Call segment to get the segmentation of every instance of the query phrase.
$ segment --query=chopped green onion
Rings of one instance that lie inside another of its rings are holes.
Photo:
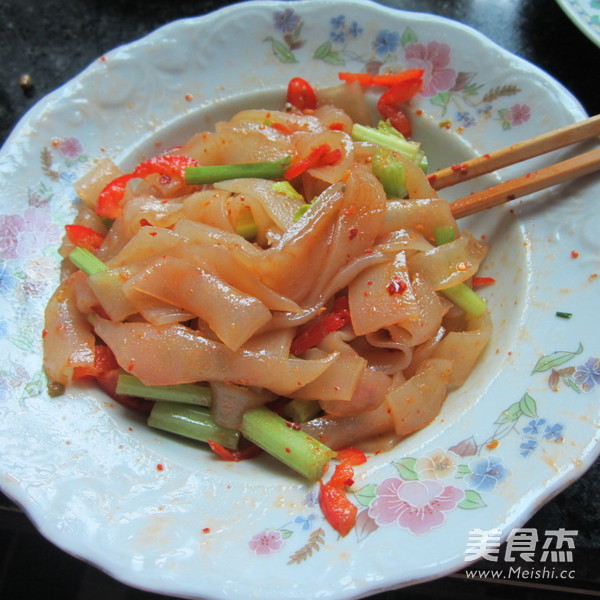
[[[556,314],[556,316],[562,318],[569,319],[572,317],[572,313],[567,312],[557,311]]]
[[[80,247],[76,247],[69,253],[69,258],[74,265],[88,275],[92,275],[99,272],[107,270],[109,268],[90,251]]]
[[[185,171],[185,180],[187,184],[194,185],[209,184],[232,179],[245,178],[281,179],[289,166],[291,159],[290,155],[278,160],[252,163],[188,167]]]
[[[464,283],[460,283],[454,286],[440,290],[442,294],[463,310],[470,316],[474,317],[478,317],[484,314],[487,309],[487,304],[483,298]],[[455,229],[451,226],[444,226],[434,228],[434,234],[436,245],[439,246],[454,241],[455,237]]]
[[[424,155],[421,150],[418,142],[408,140],[388,123],[384,121],[380,121],[377,128],[362,125],[355,123],[352,128],[351,135],[354,140],[372,143],[398,152],[410,160],[421,166],[423,165]]]
[[[304,197],[293,187],[289,181],[276,181],[271,184],[271,188],[275,191],[286,195],[289,197],[304,201]]]
[[[460,283],[458,284],[446,289],[440,290],[443,294],[455,304],[462,309],[469,315],[473,317],[478,317],[484,314],[487,308],[487,304],[483,298],[464,283]]]
[[[203,442],[214,441],[229,449],[237,449],[240,436],[239,431],[220,426],[213,419],[208,408],[187,404],[157,401],[154,405],[147,420],[149,426],[185,437]]]
[[[249,411],[244,414],[241,432],[245,438],[254,443],[273,456],[311,481],[317,481],[322,477],[324,468],[336,453],[325,445],[296,427],[269,409],[263,407]]]
[[[258,228],[251,210],[248,206],[246,210],[240,211],[235,228],[236,233],[249,241],[255,240],[258,234]]]
[[[388,198],[403,198],[407,196],[406,181],[404,167],[401,161],[397,158],[398,153],[387,148],[379,148],[372,158],[371,163],[372,170],[374,174],[380,181]]]
[[[205,406],[210,406],[212,394],[209,385],[191,384],[161,385],[148,386],[132,375],[123,373],[118,376],[116,391],[119,394],[134,396],[154,400],[169,402],[175,402]]]
[[[293,222],[297,222],[311,207],[313,203],[306,203],[299,207],[296,211],[293,216]]]
[[[436,246],[439,246],[454,241],[455,237],[455,230],[453,226],[443,226],[434,228],[434,234]]]
[[[285,405],[284,412],[285,416],[296,423],[303,423],[309,421],[321,412],[321,408],[319,402],[316,400],[304,400],[292,399]]]

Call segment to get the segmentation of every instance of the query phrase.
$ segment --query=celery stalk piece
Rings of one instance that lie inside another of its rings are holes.
[[[211,405],[211,400],[212,394],[209,385],[193,384],[159,385],[150,386],[143,383],[133,375],[122,373],[118,376],[116,392],[120,394],[167,402],[175,402],[203,406],[207,407]]]
[[[240,436],[239,431],[220,426],[213,419],[208,408],[187,404],[157,401],[154,405],[147,420],[149,426],[185,437],[203,442],[214,441],[229,449],[237,449]]]
[[[439,246],[454,241],[455,237],[455,232],[454,227],[450,226],[444,226],[442,227],[436,227],[434,230],[434,234],[436,246]]]
[[[76,247],[69,253],[69,258],[74,265],[88,275],[91,275],[108,269],[107,265],[106,265],[91,252],[88,250],[80,247]]]
[[[239,213],[238,219],[235,228],[236,233],[249,241],[255,240],[258,234],[258,228],[251,210],[248,206],[248,210],[244,210]]]
[[[286,181],[276,181],[271,184],[271,188],[276,192],[284,194],[288,196],[299,200],[304,201],[304,197],[292,186],[290,182]]]
[[[282,179],[285,172],[289,166],[291,159],[290,155],[278,160],[253,163],[247,163],[220,165],[189,167],[185,169],[185,179],[187,184],[196,185],[209,184],[232,179],[243,178]]]
[[[324,468],[336,453],[332,450],[314,438],[296,428],[290,423],[269,409],[262,407],[244,413],[241,431],[243,436],[273,456],[311,481],[316,481],[321,478]]]
[[[311,207],[313,203],[306,203],[308,204],[304,204],[298,208],[295,212],[293,216],[293,222],[297,222]]]
[[[362,125],[355,123],[352,128],[351,137],[356,141],[360,141],[372,143],[398,152],[410,160],[419,164],[422,160],[423,156],[421,152],[419,143],[408,140],[393,128],[384,122],[380,122],[377,128]]]
[[[484,314],[487,309],[487,304],[483,298],[464,283],[460,283],[447,289],[440,290],[443,294],[455,304],[464,310],[469,315],[473,317],[478,317]]]
[[[284,410],[284,414],[291,420],[296,423],[303,423],[309,421],[322,411],[319,402],[315,400],[302,400],[294,399],[286,404]]]
[[[464,283],[460,283],[452,287],[440,290],[443,294],[456,305],[464,310],[469,316],[478,317],[484,314],[487,309],[487,305],[484,299],[468,286]],[[454,241],[455,237],[455,232],[453,226],[445,226],[443,227],[436,227],[434,230],[435,241],[437,246]]]
[[[403,199],[407,194],[406,182],[404,167],[401,161],[397,158],[398,154],[387,148],[379,148],[372,158],[371,165],[374,174],[380,181],[388,198],[396,198]]]

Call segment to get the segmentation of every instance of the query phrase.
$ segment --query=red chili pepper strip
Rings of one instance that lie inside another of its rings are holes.
[[[336,466],[333,474],[327,483],[330,485],[338,487],[348,487],[353,485],[354,471],[353,467],[347,462],[344,462]],[[338,458],[336,455],[336,459]]]
[[[189,157],[178,155],[161,155],[142,162],[136,167],[132,173],[123,175],[110,182],[99,195],[96,209],[96,213],[100,216],[115,219],[121,214],[121,202],[124,196],[127,183],[134,178],[143,178],[151,174],[166,175],[170,177],[184,179],[185,175],[185,168],[199,165],[197,161]]]
[[[295,356],[300,356],[307,350],[314,347],[319,344],[326,335],[340,329],[345,325],[350,322],[350,314],[347,305],[347,297],[341,297],[334,307],[333,312],[318,318],[310,327],[301,333],[293,340],[289,351]],[[344,308],[344,299],[346,305]]]
[[[401,108],[397,108],[393,106],[379,103],[378,105],[378,109],[383,118],[389,121],[392,126],[406,138],[412,137],[412,123],[405,111]]]
[[[336,164],[342,157],[342,151],[338,148],[333,150],[332,150],[326,154],[321,157],[318,162],[318,166],[328,166]]]
[[[96,207],[96,212],[99,216],[114,219],[118,217],[121,213],[121,208],[120,204],[124,196],[127,183],[133,178],[133,174],[125,174],[115,179],[105,186],[103,190],[99,194]]]
[[[390,122],[393,127],[408,138],[412,136],[412,125],[407,115],[401,105],[413,97],[421,90],[423,83],[422,78],[423,70],[419,69],[410,69],[397,75],[404,74],[404,78],[393,85],[380,97],[377,103],[377,108],[381,115]]]
[[[167,175],[174,178],[185,179],[185,168],[198,166],[198,162],[194,159],[186,156],[178,155],[160,155],[140,163],[134,170],[131,176],[136,177],[143,178],[151,174]]]
[[[424,69],[413,68],[415,69],[408,69],[395,73],[378,74],[373,76],[373,84],[393,87],[404,83],[422,79],[424,73]]]
[[[349,310],[349,303],[348,296],[344,295],[335,298],[334,301],[333,309],[334,311],[338,311]]]
[[[208,440],[209,447],[220,457],[225,460],[237,462],[255,457],[262,451],[258,446],[251,444],[240,450],[231,450],[226,448],[220,444],[211,440]]]
[[[408,79],[401,83],[393,86],[383,93],[379,100],[377,105],[378,109],[381,104],[396,106],[411,99],[413,97],[421,90],[423,84],[422,79],[419,77],[412,79]]]
[[[317,100],[315,92],[311,85],[305,80],[299,77],[295,77],[289,81],[287,92],[287,103],[301,111],[308,109],[313,110],[317,108]]]
[[[284,175],[285,179],[290,180],[300,175],[310,169],[318,166],[322,157],[323,157],[331,151],[331,147],[327,144],[323,144],[313,149],[306,157],[305,157],[292,164],[285,172]]]
[[[337,451],[336,460],[339,460],[342,464],[346,464],[356,466],[367,462],[367,458],[364,452],[358,448],[350,446]]]
[[[120,368],[119,367],[116,358],[111,350],[107,346],[101,345],[96,345],[94,348],[94,362],[93,366],[85,367],[83,366],[75,367],[73,373],[73,380],[79,380],[88,377],[96,377],[105,372]]]
[[[74,224],[64,226],[69,241],[79,247],[89,250],[96,250],[101,246],[105,238],[105,236],[86,226]]]
[[[355,524],[358,510],[356,506],[347,498],[345,490],[347,486],[352,485],[353,470],[351,466],[342,464],[337,466],[330,480],[326,483],[321,482],[319,494],[319,503],[322,511],[326,519],[329,523],[340,535],[345,536],[351,531]]]
[[[373,85],[373,75],[369,73],[362,73],[342,72],[338,72],[338,78],[343,81],[348,83],[357,82],[364,86],[369,86]]]
[[[350,73],[344,72],[338,73],[339,79],[348,82],[357,81],[362,85],[368,86],[377,85],[392,87],[414,79],[421,79],[424,73],[424,69],[408,69],[397,73],[377,74],[373,75],[366,73]]]
[[[480,287],[494,284],[496,281],[494,278],[490,277],[473,277],[472,280],[473,287]]]
[[[270,126],[270,127],[282,133],[287,135],[293,133],[293,130],[288,127],[282,123],[278,122],[274,122],[268,125]]]

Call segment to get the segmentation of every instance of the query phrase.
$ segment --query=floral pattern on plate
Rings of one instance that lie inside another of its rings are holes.
[[[424,69],[423,86],[420,95],[437,108],[445,126],[449,128],[454,120],[460,128],[474,127],[480,119],[492,119],[498,122],[503,131],[526,123],[531,117],[530,105],[520,102],[506,104],[506,98],[518,95],[521,91],[518,85],[510,83],[489,88],[477,82],[477,73],[459,71],[452,63],[452,50],[450,45],[435,40],[421,41],[413,28],[407,27],[402,31],[381,28],[372,38],[365,40],[365,29],[355,20],[349,20],[343,13],[330,20],[329,38],[314,49],[312,58],[341,68],[356,62],[361,70],[374,74],[414,68]],[[273,25],[280,38],[269,36],[264,41],[271,43],[274,55],[283,63],[298,63],[297,51],[305,47],[307,40],[303,37],[304,21],[292,8],[273,13]]]
[[[445,524],[451,512],[458,509],[472,510],[486,507],[485,496],[498,491],[504,480],[511,476],[511,471],[494,452],[504,438],[510,435],[516,436],[520,455],[525,458],[531,455],[541,443],[563,443],[565,439],[565,425],[539,415],[537,401],[526,391],[521,399],[511,404],[497,416],[493,431],[478,443],[476,433],[446,449],[438,448],[418,457],[410,456],[392,461],[389,466],[395,472],[380,482],[363,485],[350,494],[359,510],[354,530],[357,539],[361,540],[383,526],[395,526],[416,535],[423,535]],[[296,516],[292,522],[276,528],[263,530],[252,537],[247,546],[258,556],[268,556],[284,549],[287,539],[297,532],[310,531],[306,543],[292,554],[287,565],[297,564],[307,559],[324,544],[327,525],[312,528],[324,519],[311,512]],[[584,363],[568,367],[562,367],[583,353],[581,343],[576,351],[557,351],[539,358],[531,374],[551,372],[548,383],[553,391],[558,391],[558,380],[565,382],[569,389],[578,393],[589,392],[600,383],[600,359],[590,356]],[[314,489],[307,494],[304,505],[310,509],[318,506],[318,490]]]

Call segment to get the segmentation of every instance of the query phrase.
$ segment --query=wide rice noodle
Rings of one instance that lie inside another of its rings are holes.
[[[420,168],[406,160],[408,198],[388,200],[368,161],[374,149],[351,140],[352,116],[326,101],[339,95],[335,89],[323,91],[314,115],[282,111],[246,110],[217,125],[214,132],[197,133],[175,153],[196,159],[200,164],[213,165],[277,160],[289,155],[300,161],[324,143],[341,155],[333,164],[315,166],[291,181],[303,200],[263,179],[232,179],[212,185],[193,186],[152,176],[128,184],[120,216],[116,218],[97,253],[108,269],[89,276],[77,271],[66,278],[51,299],[46,310],[44,365],[49,378],[68,385],[76,368],[93,366],[96,345],[107,344],[122,368],[150,386],[207,381],[213,390],[213,413],[219,424],[239,428],[243,412],[282,396],[299,401],[317,401],[324,413],[302,427],[334,448],[401,438],[427,425],[436,417],[449,390],[464,384],[486,345],[491,332],[490,317],[467,318],[439,292],[458,283],[469,283],[486,254],[486,245],[458,229],[446,201],[437,197]],[[99,191],[121,171],[109,161],[102,161],[77,187],[85,203],[77,221],[105,234],[105,224],[93,213]],[[348,297],[350,323],[317,339],[311,348],[297,356],[289,355],[293,340],[332,312],[337,297]],[[257,231],[253,242],[236,233],[237,221],[250,214]],[[454,242],[435,247],[435,227],[451,227],[456,235]],[[354,117],[366,122],[364,107],[358,105]],[[353,97],[361,91],[352,85],[345,90]],[[306,201],[312,204],[300,217],[298,210]],[[73,246],[65,241],[61,252],[66,256]]]

